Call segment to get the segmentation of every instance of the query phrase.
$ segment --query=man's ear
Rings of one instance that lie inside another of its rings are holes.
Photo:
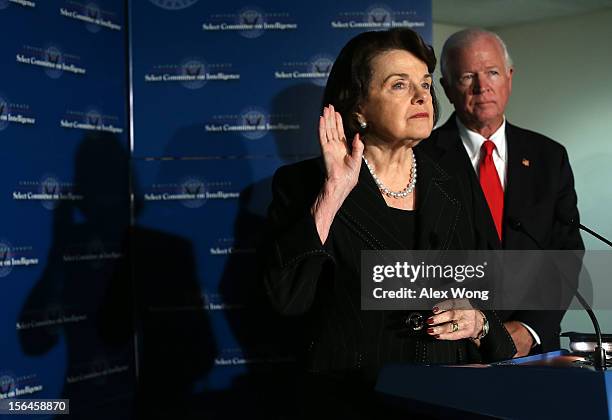
[[[509,89],[510,93],[512,90],[512,80],[514,72],[514,67],[510,67],[508,70]]]

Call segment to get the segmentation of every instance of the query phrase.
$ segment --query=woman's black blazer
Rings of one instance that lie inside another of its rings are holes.
[[[309,327],[305,347],[308,369],[314,372],[344,371],[355,369],[372,369],[374,373],[382,365],[392,362],[453,363],[499,360],[512,357],[516,350],[511,338],[493,311],[485,312],[491,324],[490,332],[479,348],[469,340],[445,341],[435,340],[425,334],[415,335],[402,330],[401,313],[394,311],[366,311],[360,309],[360,259],[362,250],[389,250],[408,249],[399,229],[388,215],[389,209],[366,166],[362,163],[358,184],[349,195],[335,217],[325,244],[320,241],[310,209],[323,184],[325,173],[322,158],[315,158],[279,168],[273,179],[273,201],[269,207],[267,240],[264,249],[265,259],[264,282],[267,293],[274,307],[285,315],[305,315]],[[467,181],[453,178],[426,154],[417,152],[418,171],[416,204],[418,209],[414,242],[416,250],[479,249],[478,239],[466,208],[471,205],[471,197],[463,197],[459,183]]]

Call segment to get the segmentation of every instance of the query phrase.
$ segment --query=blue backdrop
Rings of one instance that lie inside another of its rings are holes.
[[[129,221],[128,181],[127,88],[125,51],[126,39],[126,16],[124,2],[21,1],[0,1],[0,25],[3,35],[0,57],[1,78],[0,83],[0,171],[3,182],[0,197],[3,222],[0,227],[0,285],[0,323],[0,398],[15,396],[34,398],[70,398],[73,418],[85,413],[91,418],[130,418],[135,382],[133,338],[115,337],[106,305],[109,287],[125,254],[122,245]]]
[[[316,129],[326,77],[340,48],[358,32],[399,26],[412,27],[431,43],[431,1],[427,0],[374,3],[348,1],[301,3],[177,0],[58,2],[0,0],[0,24],[5,35],[0,54],[0,121],[3,224],[0,229],[1,330],[0,399],[25,389],[32,398],[70,398],[74,416],[87,412],[86,418],[130,418],[137,409],[144,418],[182,418],[189,413],[227,419],[242,415],[290,416],[296,364],[289,331],[299,331],[299,319],[277,317],[267,306],[258,281],[256,250],[270,197],[270,179],[277,166],[319,154]]]

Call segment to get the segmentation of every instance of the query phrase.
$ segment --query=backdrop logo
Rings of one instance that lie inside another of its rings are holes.
[[[192,209],[201,207],[209,200],[220,200],[235,199],[239,198],[240,193],[231,190],[232,186],[231,182],[226,181],[216,182],[209,182],[197,177],[189,176],[177,183],[163,183],[153,184],[150,191],[144,194],[144,201],[177,201],[185,207]]]
[[[194,198],[190,199],[181,200],[181,204],[188,208],[198,208],[202,206],[206,201],[206,187],[204,183],[200,180],[196,178],[189,178],[181,183],[180,191],[185,194]]]
[[[34,8],[36,7],[36,3],[35,1],[27,0],[0,0],[0,10],[6,9],[11,3],[17,5],[19,5],[23,7]]]
[[[150,0],[153,4],[163,9],[170,10],[181,10],[189,7],[197,3],[199,0]]]
[[[0,373],[0,400],[18,397],[35,393],[43,390],[43,386],[36,383],[36,375],[30,375],[17,377],[11,372],[4,371]]]
[[[49,199],[44,199],[40,202],[46,209],[51,210],[55,209],[59,203],[59,198],[61,189],[59,181],[54,177],[46,177],[41,181],[39,193],[44,197],[49,197]]]
[[[122,258],[123,256],[122,252],[118,244],[109,242],[103,242],[99,237],[94,237],[86,243],[71,244],[70,246],[66,247],[66,251],[63,255],[63,261],[67,263],[87,263],[95,270],[99,270],[107,266],[108,262]],[[115,251],[107,251],[110,249]]]
[[[98,130],[99,130],[102,125],[103,120],[102,117],[101,113],[96,110],[91,110],[86,113],[85,117],[88,124],[94,127]]]
[[[45,71],[47,75],[53,79],[56,79],[60,77],[63,71],[62,67],[65,63],[64,62],[62,53],[60,49],[54,46],[49,46],[44,52],[44,59],[39,63],[46,67]]]
[[[43,48],[28,46],[23,46],[20,52],[16,54],[16,61],[22,64],[43,67],[46,75],[53,79],[58,79],[65,72],[82,75],[86,73],[86,68],[79,67],[80,57],[62,52],[60,48],[54,45]]]
[[[275,71],[273,76],[277,79],[304,79],[308,80],[314,84],[320,86],[325,86],[334,61],[332,57],[328,55],[317,55],[309,60],[302,62],[286,62],[282,64],[282,70]]]
[[[238,348],[222,348],[219,355],[215,358],[214,362],[215,366],[226,366],[249,365],[257,365],[266,364],[264,365],[278,364],[295,363],[295,356],[279,355],[268,354],[267,352],[259,351],[250,353],[248,358],[244,356],[242,349]]]
[[[14,378],[12,374],[3,372],[0,376],[0,399],[4,399],[9,398],[9,394],[12,394],[14,397],[14,391],[16,387],[16,383]]]
[[[0,239],[0,278],[8,276],[15,267],[26,267],[36,265],[39,263],[39,259],[33,256],[33,248],[30,246],[13,246],[8,240]]]
[[[13,200],[22,201],[39,201],[43,207],[48,210],[53,210],[58,206],[60,201],[79,201],[83,199],[83,196],[74,193],[74,186],[70,183],[60,181],[59,178],[53,175],[45,175],[38,181],[20,181],[17,189],[13,191]]]
[[[9,102],[4,95],[0,95],[0,132],[7,128],[10,124],[33,125],[37,122],[31,113],[29,105],[25,104],[17,104]]]
[[[27,330],[38,328],[42,329],[47,333],[51,335],[58,333],[63,325],[79,323],[87,320],[87,315],[83,313],[76,313],[71,310],[60,302],[53,300],[45,304],[43,308],[29,312],[16,323],[16,331]]]
[[[269,115],[266,115],[263,110],[256,108],[245,109],[241,114],[238,127],[243,127],[245,131],[242,131],[243,136],[249,139],[258,139],[266,135],[268,131],[269,121]]]
[[[196,60],[188,60],[181,65],[181,76],[189,79],[182,82],[182,85],[189,89],[198,89],[202,87],[206,82],[206,72],[204,63]]]
[[[91,381],[96,384],[101,385],[105,384],[109,380],[109,376],[119,374],[125,373],[129,371],[129,365],[120,364],[124,362],[124,359],[112,361],[103,356],[99,356],[86,365],[80,364],[79,369],[71,372],[66,376],[66,383],[71,384],[86,381]]]
[[[248,9],[243,9],[238,13],[238,17],[236,21],[236,26],[246,28],[239,32],[243,37],[248,38],[256,38],[262,35],[264,31],[265,18],[263,14],[260,10],[252,8],[246,8]]]
[[[215,256],[227,256],[233,254],[253,254],[256,252],[255,248],[236,247],[234,238],[229,237],[227,238],[218,238],[215,245],[210,247],[209,250],[210,255]]]
[[[299,26],[291,18],[290,14],[286,12],[265,12],[258,7],[252,6],[247,6],[237,12],[211,15],[208,21],[202,24],[203,31],[235,31],[245,38],[252,39],[260,36],[266,31],[278,31],[295,30]]]
[[[0,278],[5,277],[12,271],[12,266],[9,262],[13,260],[13,254],[12,247],[8,241],[0,240]]]
[[[115,13],[109,11],[103,10],[95,3],[82,4],[75,1],[68,1],[69,7],[61,7],[59,10],[61,16],[83,22],[87,30],[92,33],[97,33],[103,28],[119,31],[121,30],[121,26],[116,21],[116,17]]]
[[[203,309],[207,311],[216,311],[237,310],[246,308],[244,304],[235,302],[231,303],[225,301],[222,295],[218,293],[206,292],[202,293],[200,298],[203,304]]]
[[[59,179],[54,176],[47,176],[42,179],[40,183],[38,192],[38,196],[41,200],[41,205],[48,210],[54,210],[59,204],[60,198],[63,191],[62,190]]]
[[[217,242],[216,242],[215,246],[211,246],[209,250],[210,255],[217,256],[225,256],[229,255],[233,253],[235,240],[231,237],[227,238],[218,238]]]
[[[259,107],[248,107],[238,114],[234,115],[217,115],[213,116],[210,122],[206,123],[204,127],[206,132],[223,134],[232,133],[237,133],[248,139],[253,140],[259,139],[265,136],[270,131],[276,131],[299,130],[301,125],[293,123],[294,117],[289,114],[270,114]]]
[[[8,101],[5,100],[4,97],[0,96],[0,131],[4,130],[8,125],[9,106]]]
[[[115,115],[110,115],[104,114],[97,110],[92,108],[87,111],[82,111],[68,110],[60,120],[60,127],[68,129],[76,129],[90,131],[101,131],[116,134],[123,133],[123,128],[119,127],[119,117]]]
[[[366,15],[367,22],[383,25],[388,22],[392,22],[393,18],[392,12],[388,7],[375,5],[371,7],[367,10]]]
[[[331,27],[337,29],[383,29],[404,27],[409,28],[416,28],[425,27],[425,21],[419,18],[415,10],[394,10],[383,4],[373,4],[364,11],[357,11],[343,12],[339,13],[336,19],[331,22]]]
[[[228,63],[219,63],[207,64],[204,60],[197,58],[189,58],[178,64],[158,65],[153,67],[144,77],[145,82],[177,82],[189,89],[198,89],[202,87],[209,81],[222,82],[240,80],[240,74],[231,72],[232,65]]]

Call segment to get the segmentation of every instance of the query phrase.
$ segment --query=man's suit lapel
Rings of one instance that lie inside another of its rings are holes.
[[[529,174],[531,163],[531,157],[527,146],[521,137],[516,135],[511,125],[507,122],[506,127],[507,151],[508,154],[506,183],[504,203],[504,219],[505,217],[504,242],[506,248],[511,244],[511,238],[514,232],[509,226],[509,224],[517,221],[525,222],[521,220],[522,214],[522,210],[525,206],[525,200],[531,196],[530,192],[533,185],[530,179]]]
[[[438,165],[426,154],[417,152],[419,177],[417,181],[417,205],[419,218],[416,227],[417,249],[448,249],[456,229],[461,209],[461,202],[449,184],[452,179],[449,174]]]
[[[441,165],[452,169],[458,178],[464,200],[468,203],[467,216],[472,222],[475,227],[477,235],[482,239],[477,242],[486,244],[486,248],[493,249],[499,249],[501,244],[497,235],[494,223],[474,169],[459,135],[454,114],[453,113],[446,123],[438,129],[436,135],[433,139],[438,150]]]

